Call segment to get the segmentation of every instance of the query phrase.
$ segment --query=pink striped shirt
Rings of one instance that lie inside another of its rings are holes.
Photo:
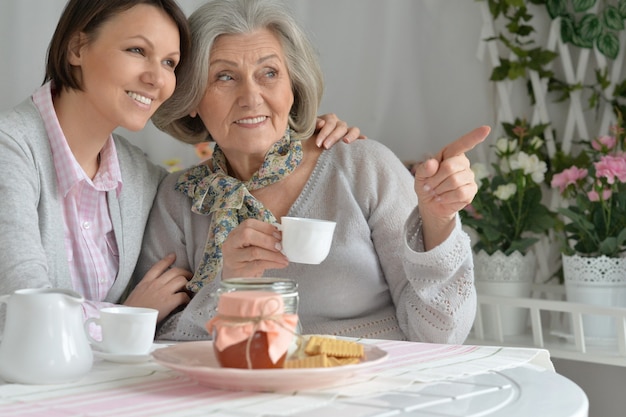
[[[103,302],[117,276],[119,265],[118,249],[107,203],[107,191],[115,190],[119,194],[123,185],[115,145],[111,136],[100,153],[100,166],[93,180],[88,177],[74,157],[61,128],[52,101],[53,90],[50,83],[46,83],[33,94],[33,102],[41,114],[50,143],[57,176],[57,182],[63,205],[65,233],[65,245],[73,289],[85,297],[84,312],[86,317],[97,316],[98,309],[111,304]]]

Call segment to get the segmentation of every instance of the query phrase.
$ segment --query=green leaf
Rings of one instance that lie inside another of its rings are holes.
[[[555,226],[556,222],[555,214],[542,205],[538,204],[533,207],[530,216],[532,220],[532,224],[530,226],[530,230],[536,233],[543,233],[548,230],[553,228]]]
[[[596,44],[597,48],[602,54],[611,59],[615,59],[618,55],[620,44],[619,38],[612,32],[609,32],[602,35],[597,39]]]
[[[546,0],[546,7],[551,18],[554,19],[565,14],[567,10],[566,0]]]
[[[611,82],[608,73],[608,68],[604,67],[606,68],[600,69],[596,69],[595,74],[596,78],[596,82],[600,85],[603,90],[609,87],[609,86]]]
[[[506,1],[510,6],[517,7],[524,7],[525,5],[525,1],[523,0],[506,0]]]
[[[619,11],[616,7],[610,5],[607,6],[602,15],[602,21],[605,26],[610,29],[614,30],[619,31],[624,29],[623,17],[621,15]]]
[[[613,93],[613,97],[626,97],[626,79],[623,80],[623,81],[615,86]]]
[[[625,228],[623,229],[622,229],[617,238],[617,242],[620,247],[626,243],[626,228]]]
[[[576,33],[575,33],[572,38],[571,43],[576,46],[582,48],[589,49],[593,48],[593,42],[591,41],[586,40],[582,38]]]
[[[525,77],[526,73],[526,70],[523,64],[516,62],[512,61],[508,73],[508,77],[512,80],[514,80],[521,77]]]
[[[588,231],[592,231],[595,229],[595,225],[589,221],[587,219],[585,215],[576,213],[573,209],[565,208],[560,208],[559,211],[561,213],[565,216],[572,220],[572,223],[566,225],[565,227],[567,231],[576,231],[580,229]]]
[[[503,59],[500,66],[494,68],[491,75],[490,80],[491,81],[502,81],[508,78],[509,68],[508,60],[506,63]]]
[[[583,12],[589,9],[595,5],[596,1],[597,0],[574,0],[572,1],[574,8],[575,12]]]
[[[493,16],[494,20],[499,16],[499,3],[498,3],[493,0],[488,0],[488,5],[490,13]]]
[[[618,10],[621,16],[626,19],[626,0],[619,0],[618,5]]]
[[[572,42],[575,32],[575,25],[571,15],[566,15],[561,17],[560,28],[560,33],[562,41],[566,43]]]
[[[535,32],[535,28],[529,25],[520,25],[516,28],[518,29],[512,33],[516,33],[519,37],[526,37]]]
[[[545,49],[535,48],[531,50],[530,49],[529,54],[531,68],[535,69],[536,66],[538,68],[547,65],[553,61],[554,59],[558,57],[558,53]]]
[[[483,228],[483,235],[486,239],[488,241],[497,241],[499,240],[501,235],[501,231],[499,229],[492,227],[486,226],[484,227]]]
[[[618,252],[617,238],[613,237],[608,237],[601,242],[598,248],[599,252],[603,254],[608,256],[612,256],[616,253]]]
[[[593,42],[602,32],[602,26],[600,20],[596,15],[592,14],[585,14],[582,18],[579,24],[578,29],[578,33],[583,40]]]
[[[594,91],[589,97],[588,102],[589,109],[590,108],[594,108],[599,104],[601,96],[599,93]]]
[[[505,255],[509,255],[516,251],[516,250],[523,254],[525,254],[531,246],[535,244],[539,240],[536,238],[524,238],[515,241],[511,243],[510,247],[506,250]]]

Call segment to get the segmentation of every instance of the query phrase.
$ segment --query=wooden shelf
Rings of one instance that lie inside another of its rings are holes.
[[[626,308],[610,308],[564,301],[564,293],[562,286],[534,285],[532,298],[499,297],[483,295],[478,295],[478,313],[472,331],[465,344],[484,345],[493,345],[543,348],[549,350],[552,357],[557,358],[612,365],[626,367]],[[616,337],[605,340],[596,340],[584,336],[582,317],[586,315],[614,317]],[[501,307],[517,307],[529,310],[527,330],[524,334],[514,335],[505,335],[503,330]],[[486,329],[483,323],[483,310],[492,315],[490,322],[494,328]],[[493,306],[485,311],[486,306]]]

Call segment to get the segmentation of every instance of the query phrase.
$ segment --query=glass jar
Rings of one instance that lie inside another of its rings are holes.
[[[291,279],[283,278],[259,277],[261,278],[233,278],[220,281],[220,286],[217,292],[218,296],[224,293],[234,291],[271,291],[280,294],[283,299],[285,313],[292,314],[298,314],[298,304],[299,300],[298,289],[298,283]]]
[[[281,368],[285,360],[289,348],[293,343],[294,336],[297,323],[297,315],[285,313],[282,296],[274,292],[258,291],[231,291],[220,295],[217,310],[218,314],[207,323],[207,330],[213,335],[213,347],[215,356],[222,367],[256,369]]]

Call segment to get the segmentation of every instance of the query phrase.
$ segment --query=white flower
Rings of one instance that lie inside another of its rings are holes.
[[[537,168],[531,173],[531,177],[533,181],[537,184],[541,184],[544,181],[545,177],[545,173],[547,170],[547,166],[545,162],[541,160],[538,164]]]
[[[500,154],[503,154],[510,153],[516,150],[517,146],[517,142],[513,140],[510,140],[504,136],[496,141],[495,147]]]
[[[544,142],[540,137],[536,136],[535,136],[531,139],[530,144],[530,146],[535,150],[539,149],[543,144]]]
[[[500,158],[499,165],[500,169],[503,174],[508,174],[511,170],[509,159],[510,158],[502,158],[501,160]]]
[[[482,179],[486,178],[489,176],[489,172],[486,165],[482,163],[474,163],[476,164],[472,164],[471,169],[473,171],[475,178],[475,182],[480,185]]]
[[[494,195],[499,199],[503,201],[507,200],[516,193],[517,189],[517,185],[513,183],[509,183],[509,184],[497,186],[499,187],[494,191]]]
[[[520,152],[514,157],[512,157],[510,161],[512,169],[522,169],[525,175],[531,175],[532,180],[536,183],[541,183],[544,181],[545,175],[544,175],[547,170],[547,166],[544,161],[540,161],[537,155],[529,155],[524,152]]]

